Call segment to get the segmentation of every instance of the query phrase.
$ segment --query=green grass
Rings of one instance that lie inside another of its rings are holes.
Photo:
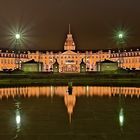
[[[138,78],[113,78],[102,78],[84,77],[78,77],[65,78],[67,77],[61,78],[63,77],[55,78],[57,77],[49,78],[51,77],[47,78],[21,78],[17,77],[19,78],[8,78],[0,79],[0,85],[1,87],[6,86],[35,86],[54,85],[68,85],[68,82],[73,82],[73,85],[92,85],[115,86],[140,86],[140,79]]]
[[[60,74],[46,73],[25,73],[21,72],[23,73],[0,73],[0,85],[1,87],[6,86],[35,86],[54,85],[68,85],[68,82],[73,82],[73,85],[93,85],[114,86],[140,86],[140,73],[95,73],[97,72],[92,73],[88,73],[70,74],[64,74],[58,73]]]

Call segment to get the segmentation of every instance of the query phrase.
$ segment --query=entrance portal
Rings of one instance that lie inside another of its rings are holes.
[[[76,65],[75,65],[67,64],[69,65],[64,65],[62,68],[62,72],[65,73],[73,73],[78,72],[78,69]]]

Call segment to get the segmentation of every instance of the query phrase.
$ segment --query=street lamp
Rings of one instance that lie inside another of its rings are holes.
[[[123,50],[124,44],[125,44],[128,37],[127,32],[126,30],[122,29],[118,30],[116,30],[115,33],[115,38],[114,36],[115,40],[116,44],[117,44],[118,50],[118,56],[119,54],[118,58],[119,56],[118,61],[118,67],[121,67],[121,52],[119,51]],[[123,59],[122,60],[123,62]]]
[[[5,29],[7,29],[6,38],[9,43],[10,46],[13,50],[14,48],[15,54],[14,52],[15,56],[15,69],[20,69],[21,67],[21,63],[20,56],[21,58],[20,51],[24,49],[24,46],[28,46],[28,45],[30,41],[34,41],[32,37],[31,39],[31,34],[32,34],[31,32],[32,26],[29,25],[27,26],[23,24],[16,24],[16,26],[11,26],[13,25],[7,26],[9,27]]]
[[[124,39],[125,39],[125,32],[124,31],[120,31],[118,32],[117,37],[118,37],[118,40],[117,41],[118,41],[118,45],[119,45],[118,52],[119,53],[119,59],[118,60],[119,62],[118,62],[118,66],[121,67],[121,56],[120,56],[121,54],[120,54],[120,51],[122,49],[122,46],[124,42]],[[120,49],[119,48],[120,48]],[[122,60],[123,61],[123,60]]]
[[[16,48],[18,52],[17,54],[18,56],[17,62],[18,66],[18,69],[20,69],[20,51],[19,46],[20,48],[19,44],[20,46],[21,34],[20,33],[16,33],[15,35],[16,45],[17,48]]]

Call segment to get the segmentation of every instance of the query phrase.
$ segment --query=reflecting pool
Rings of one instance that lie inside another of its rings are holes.
[[[4,88],[0,88],[0,140],[66,140],[140,140],[140,89],[139,87],[116,87],[94,86],[74,86],[72,89],[72,94],[69,94],[67,86],[47,86],[45,87],[22,87]]]

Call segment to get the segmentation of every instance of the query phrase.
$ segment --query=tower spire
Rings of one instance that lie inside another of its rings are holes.
[[[69,34],[71,34],[71,28],[69,23]]]
[[[66,51],[70,50],[68,51],[72,50],[75,50],[75,44],[73,40],[73,38],[71,32],[71,27],[69,23],[69,26],[68,31],[69,29],[67,36],[64,46],[64,50],[68,50]]]

